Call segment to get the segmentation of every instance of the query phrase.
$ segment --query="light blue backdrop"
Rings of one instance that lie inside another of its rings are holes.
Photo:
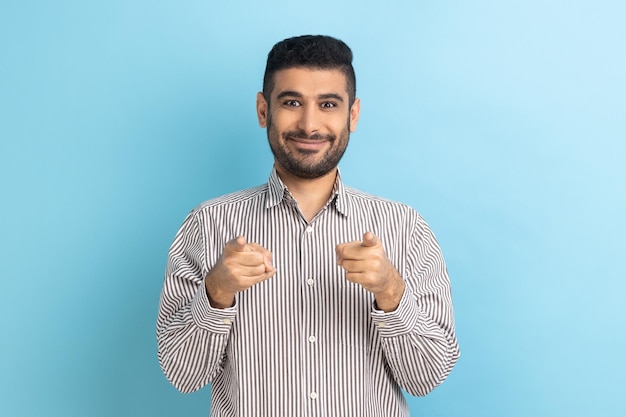
[[[207,416],[211,391],[180,395],[165,379],[157,364],[154,326],[167,248],[188,210],[205,199],[264,182],[272,163],[264,132],[256,126],[254,104],[268,50],[277,41],[296,34],[323,33],[341,37],[353,48],[362,108],[361,122],[342,164],[343,176],[350,185],[413,205],[425,216],[438,236],[450,269],[462,357],[449,379],[427,398],[409,398],[413,416],[622,416],[626,383],[625,291],[626,135],[626,7],[624,1],[387,1],[249,2],[108,0],[102,1],[3,1],[0,6],[0,259],[0,416]]]

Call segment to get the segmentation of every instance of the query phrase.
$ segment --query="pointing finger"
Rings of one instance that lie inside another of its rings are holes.
[[[362,246],[367,247],[373,247],[379,244],[380,243],[380,239],[371,232],[366,232],[363,236]]]
[[[234,251],[239,252],[243,252],[247,250],[247,242],[245,237],[244,236],[240,236],[228,242],[227,245]]]

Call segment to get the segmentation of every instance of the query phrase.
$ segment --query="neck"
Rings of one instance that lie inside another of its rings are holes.
[[[285,170],[277,164],[275,164],[276,171],[281,180],[289,190],[291,194],[296,200],[300,210],[307,222],[310,222],[325,205],[330,197],[336,180],[337,172],[337,167],[321,177],[310,179],[297,177]]]

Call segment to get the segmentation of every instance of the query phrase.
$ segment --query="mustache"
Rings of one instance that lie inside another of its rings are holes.
[[[326,134],[314,133],[308,136],[305,131],[299,130],[297,131],[289,131],[283,132],[282,136],[284,140],[291,139],[319,140],[333,141],[336,139],[336,135],[330,134]]]

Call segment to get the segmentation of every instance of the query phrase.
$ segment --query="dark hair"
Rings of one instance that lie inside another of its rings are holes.
[[[353,55],[351,50],[343,41],[329,36],[315,35],[306,35],[286,39],[274,45],[268,55],[263,84],[263,92],[265,99],[269,102],[270,94],[274,87],[274,73],[280,70],[297,67],[327,70],[336,69],[341,71],[345,75],[350,104],[352,104],[356,96],[356,82],[354,70],[352,64]]]

